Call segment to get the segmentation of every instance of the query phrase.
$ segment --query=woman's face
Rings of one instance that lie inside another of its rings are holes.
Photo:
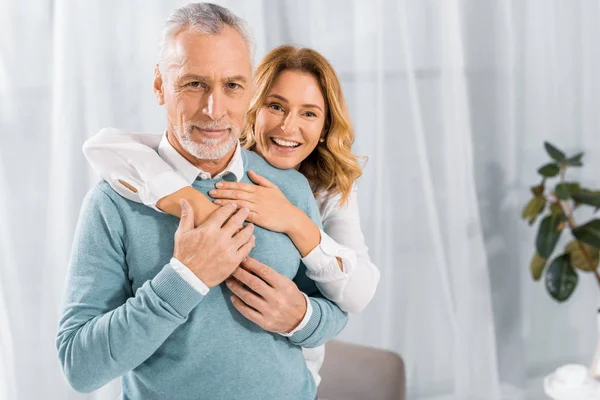
[[[325,101],[317,81],[313,75],[298,71],[289,70],[280,73],[257,114],[254,130],[257,142],[256,151],[260,154],[272,165],[281,169],[298,168],[300,164],[315,148],[318,144],[322,134],[326,115]]]

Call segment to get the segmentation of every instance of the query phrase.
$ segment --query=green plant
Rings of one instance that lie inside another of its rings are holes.
[[[563,302],[569,298],[577,286],[578,280],[577,270],[594,274],[600,286],[600,275],[597,270],[600,258],[600,219],[593,219],[583,224],[576,224],[572,211],[581,206],[593,206],[595,214],[600,208],[600,190],[593,190],[581,187],[579,183],[565,180],[567,167],[582,167],[583,152],[570,157],[546,141],[544,146],[552,161],[539,168],[538,172],[542,177],[542,183],[531,188],[533,197],[523,209],[522,218],[532,225],[538,217],[546,212],[539,225],[535,243],[536,250],[530,264],[531,273],[534,280],[539,280],[545,270],[545,285],[550,295],[559,302]],[[564,251],[549,262],[562,232],[569,229],[574,238],[565,246]],[[560,179],[548,194],[545,193],[548,180],[556,177]]]

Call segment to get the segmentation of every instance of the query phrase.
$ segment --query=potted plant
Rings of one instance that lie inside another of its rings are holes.
[[[600,219],[595,218],[583,223],[577,223],[573,214],[574,210],[580,207],[589,206],[594,207],[594,215],[600,208],[600,191],[582,187],[580,183],[566,179],[567,168],[582,167],[583,152],[570,157],[546,141],[544,146],[552,161],[540,167],[538,172],[542,179],[540,184],[531,188],[532,198],[523,209],[522,218],[532,226],[539,217],[543,216],[538,226],[535,242],[535,251],[530,264],[531,275],[535,281],[540,280],[545,270],[544,285],[552,298],[559,302],[564,302],[571,296],[577,285],[580,273],[592,273],[600,286],[600,275],[598,271],[600,256]],[[600,384],[596,379],[600,378],[600,341],[588,372],[584,373],[586,367],[579,365],[568,365],[561,367],[544,379],[545,394],[556,400],[571,399],[576,395],[592,394],[592,398],[598,398],[600,394]],[[558,241],[565,230],[570,231],[572,238],[564,248],[553,257]],[[553,179],[559,182],[550,184]]]
[[[579,273],[593,273],[600,286],[600,275],[597,270],[600,258],[600,219],[596,218],[584,223],[577,223],[572,212],[579,207],[590,206],[595,208],[594,213],[600,209],[600,191],[582,187],[578,182],[566,180],[567,168],[582,167],[583,152],[568,158],[564,152],[545,141],[544,146],[552,161],[540,167],[538,171],[542,178],[541,184],[531,188],[532,198],[523,209],[522,218],[533,225],[538,218],[543,215],[538,227],[535,243],[535,251],[530,266],[531,273],[534,280],[540,280],[545,270],[545,285],[548,292],[557,302],[564,302],[569,298],[577,286]],[[551,260],[558,242],[564,230],[568,230],[573,237],[561,252]],[[559,179],[555,185],[548,184],[550,179]]]

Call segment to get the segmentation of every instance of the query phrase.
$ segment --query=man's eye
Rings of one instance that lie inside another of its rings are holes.
[[[227,84],[227,88],[232,90],[236,90],[241,88],[241,85],[240,85],[236,83],[231,82]]]
[[[190,82],[186,85],[194,88],[198,88],[202,86],[201,82],[197,81],[192,81],[194,82]]]

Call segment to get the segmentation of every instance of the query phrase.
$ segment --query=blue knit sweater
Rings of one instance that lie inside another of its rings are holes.
[[[229,298],[232,293],[223,283],[202,296],[177,274],[170,265],[178,219],[124,199],[103,182],[91,189],[84,200],[75,236],[57,341],[58,354],[66,377],[76,391],[89,392],[99,388],[115,378],[122,377],[122,399],[206,399],[215,400],[315,399],[316,388],[299,346],[314,347],[337,335],[347,323],[347,316],[335,304],[321,296],[313,282],[307,278],[298,251],[286,235],[255,227],[256,245],[250,255],[291,279],[310,297],[313,313],[307,326],[289,338],[266,331],[242,316],[232,305]],[[243,151],[245,171],[252,169],[279,186],[288,199],[320,225],[317,206],[306,179],[296,171],[275,169],[254,153]],[[193,186],[205,194],[221,179],[195,181]],[[251,183],[245,174],[241,181]]]

